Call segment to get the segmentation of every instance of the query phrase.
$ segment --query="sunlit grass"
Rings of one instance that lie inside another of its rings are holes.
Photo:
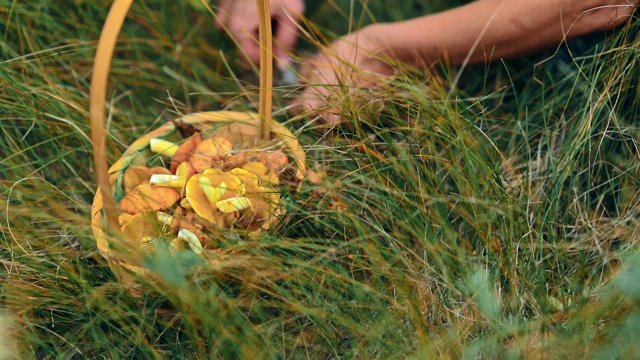
[[[637,25],[625,27],[583,58],[539,57],[465,69],[458,88],[449,88],[456,70],[429,75],[410,69],[377,93],[386,105],[380,114],[345,98],[346,124],[330,134],[313,131],[317,124],[279,114],[279,120],[295,131],[307,152],[309,168],[325,176],[304,183],[297,193],[284,196],[287,214],[277,226],[256,240],[230,235],[220,242],[226,252],[207,267],[190,254],[172,259],[160,253],[144,260],[158,275],[131,285],[120,284],[98,253],[90,228],[90,207],[96,186],[91,166],[87,107],[92,57],[109,1],[69,1],[68,3],[0,1],[0,328],[0,358],[14,354],[16,358],[388,358],[474,357],[635,358],[640,352],[635,336],[640,330],[640,263],[636,252],[640,235],[638,128],[639,97],[635,83],[639,77]],[[181,2],[135,2],[118,44],[109,93],[109,153],[114,160],[132,140],[179,113],[203,110],[256,108],[256,87],[230,41],[216,32],[210,15]],[[331,2],[310,3],[310,19],[338,34],[350,16],[351,26],[412,16],[418,5],[404,4],[387,13],[344,1],[339,13]],[[290,88],[279,88],[276,103],[287,104]],[[430,11],[444,8],[444,2],[435,2]]]

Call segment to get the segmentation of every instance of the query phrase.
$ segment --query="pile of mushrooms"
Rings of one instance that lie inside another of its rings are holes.
[[[123,178],[124,196],[117,205],[120,212],[118,219],[124,239],[139,244],[144,248],[150,246],[159,238],[169,239],[172,248],[180,250],[187,246],[199,255],[211,240],[213,235],[223,229],[245,229],[252,232],[269,227],[282,211],[278,205],[280,197],[277,187],[280,181],[279,176],[289,165],[288,158],[283,151],[248,150],[234,151],[231,141],[222,137],[202,138],[200,133],[196,133],[179,145],[159,138],[151,138],[150,147],[152,152],[171,159],[169,168],[161,167],[132,166],[126,169]]]
[[[122,235],[129,245],[142,248],[151,247],[160,239],[167,239],[174,249],[189,248],[199,254],[210,248],[215,249],[223,229],[244,230],[250,234],[271,227],[284,211],[279,205],[280,195],[277,189],[281,182],[287,182],[286,169],[291,166],[286,153],[271,146],[280,141],[296,165],[296,177],[298,181],[303,177],[305,156],[295,137],[272,120],[273,65],[272,34],[269,0],[256,0],[259,22],[260,54],[260,89],[259,116],[247,113],[239,113],[258,130],[249,146],[255,149],[247,149],[247,143],[236,141],[234,136],[225,137],[212,135],[195,126],[204,122],[227,123],[231,129],[230,119],[218,116],[205,112],[203,117],[186,123],[195,127],[197,131],[178,144],[162,139],[173,131],[173,124],[159,129],[133,143],[121,158],[109,169],[106,155],[105,108],[107,81],[116,41],[132,0],[115,0],[106,20],[96,53],[91,84],[91,139],[94,145],[94,161],[100,190],[96,195],[92,209],[92,228],[97,239],[99,251],[108,259],[133,271],[142,270],[138,265],[128,264],[113,254],[104,230],[109,229],[113,235]],[[148,147],[159,156],[170,158],[169,166],[150,167],[144,166],[130,166]],[[258,144],[269,144],[269,147],[256,149]]]

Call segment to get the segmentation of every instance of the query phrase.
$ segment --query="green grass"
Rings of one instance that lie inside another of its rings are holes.
[[[146,258],[147,267],[158,270],[156,279],[131,287],[120,284],[98,252],[89,227],[91,202],[96,188],[88,136],[88,92],[92,58],[109,2],[94,0],[60,2],[0,0],[0,358],[381,358],[638,358],[640,349],[635,335],[640,331],[640,220],[639,95],[636,80],[640,77],[638,27],[629,24],[583,57],[545,60],[549,54],[463,69],[458,88],[451,88],[456,69],[444,71],[439,78],[410,69],[377,93],[387,106],[379,115],[344,100],[347,124],[329,136],[318,135],[304,119],[279,117],[290,129],[298,129],[311,169],[327,173],[320,186],[306,182],[299,192],[286,197],[287,217],[257,241],[229,234],[220,242],[225,254],[209,267],[188,254],[173,260],[160,254]],[[255,74],[243,67],[232,42],[214,30],[211,14],[190,7],[186,2],[136,1],[118,43],[109,90],[109,153],[112,161],[138,136],[181,113],[226,108],[241,110],[256,107]],[[346,2],[310,2],[308,17],[330,37],[372,21],[387,21],[445,8],[444,0],[426,6],[416,1],[392,7],[376,1],[368,7]],[[277,90],[276,104],[286,105],[288,89]],[[310,52],[314,41],[302,42],[301,47]]]

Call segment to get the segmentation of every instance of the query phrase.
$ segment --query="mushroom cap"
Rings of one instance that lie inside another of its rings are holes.
[[[172,207],[175,203],[179,201],[181,197],[179,192],[172,188],[159,186],[154,186],[147,183],[141,183],[123,197],[118,204],[118,208],[125,213],[134,214],[146,211],[157,211],[166,210]]]
[[[280,174],[291,165],[287,156],[284,152],[279,150],[271,151],[245,150],[232,155],[225,161],[224,168],[229,170],[233,168],[243,168],[245,164],[258,162],[261,163],[270,170],[276,174]]]
[[[149,211],[145,211],[136,214],[126,219],[121,226],[123,236],[126,241],[136,247],[143,249],[149,246],[151,241],[162,236],[162,224],[157,219],[155,212]]]
[[[195,150],[202,140],[202,138],[198,132],[181,143],[175,153],[171,160],[170,169],[171,173],[176,173],[178,166],[182,163],[187,162],[192,155],[195,151]]]
[[[145,166],[135,165],[137,166],[131,166],[126,169],[124,173],[123,180],[123,186],[125,193],[127,193],[134,189],[137,186],[143,183],[148,183],[152,175],[159,174],[169,174],[169,170],[163,167],[157,167],[149,168]]]
[[[240,179],[244,185],[246,189],[244,196],[250,200],[251,207],[245,211],[240,221],[240,224],[251,230],[256,230],[268,224],[271,219],[276,213],[277,208],[280,197],[279,192],[270,185],[269,182],[252,172],[245,169],[237,168],[229,171]]]
[[[240,168],[246,170],[255,174],[259,177],[261,181],[266,182],[271,185],[276,186],[279,184],[279,179],[275,172],[268,168],[264,163],[260,162],[252,162],[244,164],[244,165]]]
[[[265,145],[275,145],[287,152],[290,156],[296,171],[295,175],[298,180],[302,180],[306,171],[306,157],[304,149],[300,145],[295,135],[290,132],[286,127],[276,122],[272,122],[270,131],[278,140],[274,142],[261,143],[259,135],[261,130],[259,114],[250,112],[216,111],[210,112],[199,112],[190,114],[174,120],[178,124],[192,126],[204,132],[213,132],[218,136],[223,136],[228,139],[232,139],[233,144],[238,148],[265,148]]]
[[[193,154],[189,160],[196,172],[196,173],[201,174],[207,169],[214,167],[215,160],[211,157],[199,154]]]
[[[184,189],[189,178],[195,174],[195,171],[192,166],[189,162],[183,162],[176,168],[175,175],[167,174],[153,174],[150,179],[149,183],[158,187],[166,187],[173,188],[179,191],[181,195],[184,193]]]
[[[185,197],[189,204],[199,216],[213,223],[219,223],[217,207],[216,202],[244,194],[245,190],[244,186],[238,177],[230,173],[226,173],[219,169],[208,169],[202,174],[193,175],[189,180],[185,188]]]
[[[222,159],[224,158],[233,150],[231,142],[222,137],[214,137],[212,138],[206,139],[199,143],[189,160],[192,164],[196,171],[196,172],[201,173],[217,164],[222,163]]]
[[[199,143],[195,150],[195,154],[200,154],[208,156],[216,157],[226,155],[232,151],[233,147],[230,141],[223,137],[215,137],[206,139]]]
[[[287,155],[283,151],[278,150],[274,151],[271,151],[266,154],[265,165],[274,172],[278,174],[286,168],[290,164]]]
[[[151,151],[158,154],[170,157],[174,155],[178,148],[178,145],[170,141],[160,138],[151,138],[149,142],[149,146]]]

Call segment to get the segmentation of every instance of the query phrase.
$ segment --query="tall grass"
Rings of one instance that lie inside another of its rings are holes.
[[[206,267],[194,254],[171,259],[159,253],[144,260],[157,275],[131,286],[119,283],[98,253],[89,226],[89,211],[96,186],[91,168],[87,125],[88,87],[93,53],[109,1],[42,2],[0,1],[0,313],[0,357],[15,358],[477,358],[636,358],[640,352],[635,336],[640,329],[639,187],[638,126],[639,95],[635,82],[639,78],[637,24],[628,25],[579,58],[555,54],[431,74],[410,69],[375,93],[386,105],[381,114],[345,98],[346,123],[331,134],[317,134],[305,119],[280,117],[291,129],[299,128],[311,169],[322,176],[286,197],[287,216],[267,234],[254,241],[229,233],[220,242],[224,254]],[[114,160],[132,140],[178,113],[222,108],[245,109],[257,105],[256,86],[230,41],[215,31],[210,14],[181,2],[137,1],[126,23],[113,65],[108,114],[110,156]],[[428,10],[410,2],[383,13],[384,3],[311,2],[309,16],[328,36],[370,22],[414,16],[416,10],[437,11],[447,4],[435,1]],[[291,88],[279,88],[276,104],[285,105]],[[462,71],[459,86],[451,87],[457,71]]]

